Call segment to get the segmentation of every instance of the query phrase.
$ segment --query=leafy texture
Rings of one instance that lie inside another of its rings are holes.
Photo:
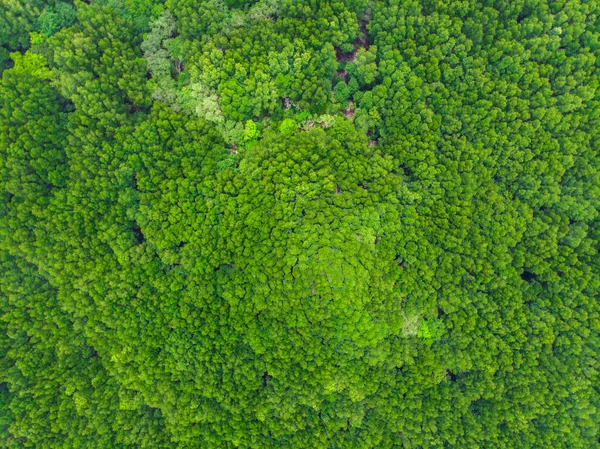
[[[104,0],[90,3],[1,1],[0,38],[3,73],[0,83],[0,400],[0,448],[278,448],[287,449],[598,448],[598,420],[600,180],[598,4],[580,0],[509,2],[390,0],[255,0]]]

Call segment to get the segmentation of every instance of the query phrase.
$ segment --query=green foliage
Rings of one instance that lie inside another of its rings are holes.
[[[297,131],[298,127],[298,125],[296,121],[292,119],[288,118],[283,120],[279,126],[279,132],[285,135],[292,135]]]
[[[356,61],[348,64],[347,69],[348,73],[355,78],[360,86],[372,85],[378,76],[379,74],[376,61],[377,55],[377,46],[372,46],[367,50],[360,48],[356,54]]]
[[[349,95],[354,95],[359,89],[359,85],[357,80],[355,79],[357,78],[352,77],[349,82],[348,85],[348,91]]]
[[[225,0],[225,2],[229,7],[240,8],[247,7],[256,2],[256,0],[246,1],[248,0]]]
[[[165,48],[166,42],[175,31],[175,21],[173,17],[169,12],[165,12],[152,23],[150,31],[141,45],[141,49],[148,62],[148,71],[155,77],[170,77],[171,73],[171,65],[169,59],[169,54]]]
[[[255,140],[259,137],[260,133],[260,131],[257,126],[255,122],[251,120],[247,120],[245,124],[244,133],[244,138],[246,141],[250,141]]]
[[[62,2],[56,2],[54,6],[45,8],[41,15],[37,18],[37,30],[42,34],[46,36],[51,36],[61,29],[72,25],[76,19],[76,12],[72,5]]]
[[[7,66],[10,60],[9,54],[14,51],[25,51],[29,46],[29,32],[35,29],[37,19],[44,7],[54,4],[54,0],[12,0],[0,2],[0,75]]]
[[[172,76],[175,69],[173,58],[172,44],[175,40],[170,38],[175,31],[176,27],[175,21],[172,15],[167,11],[161,14],[151,25],[151,29],[144,40],[141,45],[141,49],[147,62],[148,72],[152,75],[153,99],[162,101],[171,105],[176,109],[180,108],[179,93],[176,87],[176,83]]]
[[[32,53],[31,51],[28,51],[24,54],[16,52],[10,55],[14,65],[11,73],[17,74],[18,73],[24,76],[32,76],[35,78],[48,79],[52,79],[52,72],[48,67],[48,63],[45,57],[39,54]]]
[[[232,168],[236,166],[236,159],[232,156],[229,157],[222,160],[217,163],[217,169],[222,170],[226,169],[227,168]]]
[[[107,5],[117,13],[121,17],[130,22],[139,33],[143,33],[148,31],[150,22],[159,17],[164,10],[164,6],[165,0],[94,0],[97,5]]]
[[[341,105],[345,105],[347,101],[351,94],[350,88],[345,81],[341,80],[335,85],[334,91],[333,89],[335,101]]]
[[[220,125],[224,124],[225,119],[219,103],[219,99],[217,93],[213,90],[199,83],[194,83],[187,86],[183,87],[180,97],[180,104],[183,109],[193,112],[198,116],[210,122]]]
[[[469,0],[262,0],[249,2],[216,0],[104,0],[69,3],[13,0],[0,2],[0,183],[0,447],[5,448],[350,448],[517,448],[598,449],[600,288],[599,37],[600,6],[590,1],[477,2]]]
[[[428,320],[421,320],[419,330],[418,328],[417,334],[418,338],[424,340],[427,344],[431,344],[441,338],[444,332],[443,322],[438,319],[430,319]]]

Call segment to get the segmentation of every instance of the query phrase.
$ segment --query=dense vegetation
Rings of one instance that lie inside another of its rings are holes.
[[[0,448],[196,448],[367,449],[384,448],[599,449],[600,359],[600,213],[600,3],[594,0],[98,0],[89,2],[0,0]]]

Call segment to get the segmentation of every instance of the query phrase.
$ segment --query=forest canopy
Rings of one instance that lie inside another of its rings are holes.
[[[91,0],[0,0],[0,448],[305,449],[464,449],[600,449],[600,304],[600,3],[592,0]]]

